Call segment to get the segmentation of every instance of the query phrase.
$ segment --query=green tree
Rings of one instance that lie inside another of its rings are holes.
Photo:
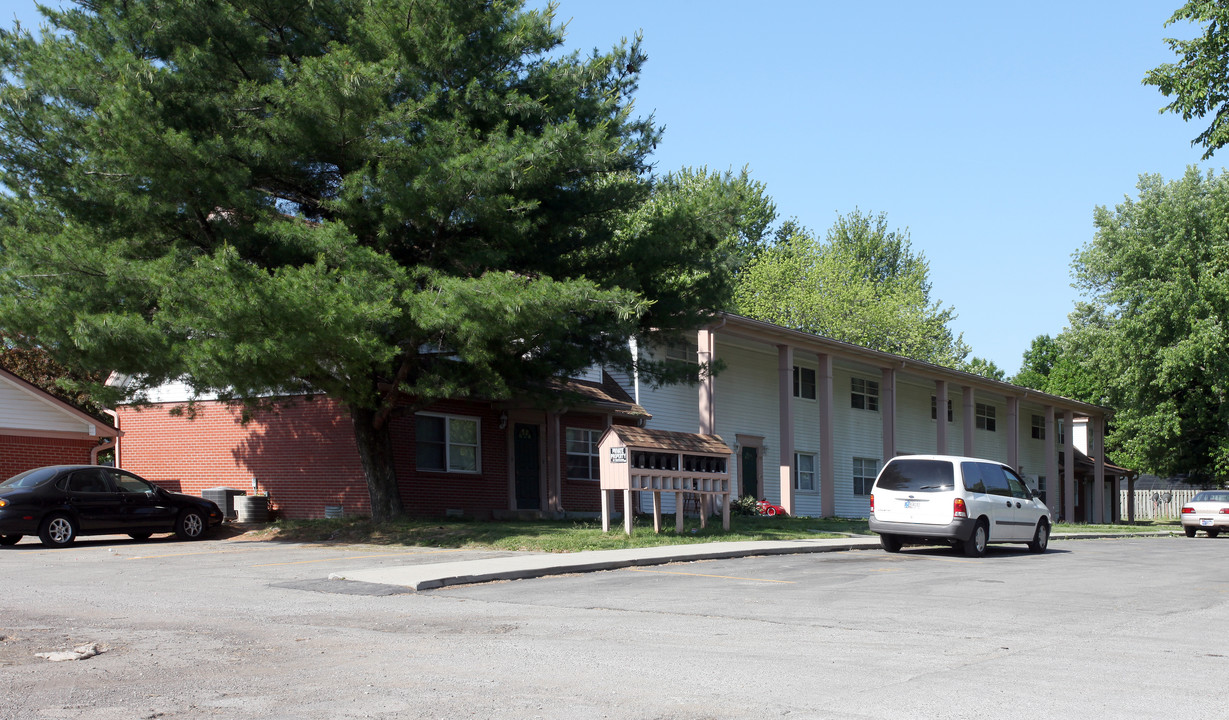
[[[1103,384],[1097,377],[1089,362],[1088,353],[1083,351],[1077,342],[1079,335],[1065,330],[1057,338],[1046,335],[1037,336],[1024,354],[1021,371],[1009,381],[1015,384],[1036,389],[1047,393],[1100,405],[1106,401],[1101,389]],[[1078,313],[1072,313],[1073,322],[1078,319]]]
[[[1119,462],[1159,475],[1186,473],[1198,480],[1224,477],[1229,470],[1229,224],[1229,175],[1203,174],[1191,167],[1180,181],[1167,182],[1155,174],[1140,177],[1138,199],[1127,199],[1112,211],[1098,206],[1095,215],[1096,236],[1074,258],[1075,277],[1089,301],[1076,308],[1071,331],[1077,354],[1087,357],[1090,370],[1104,382],[1105,403],[1116,409],[1115,421],[1107,439]]]
[[[99,373],[77,373],[55,361],[48,352],[27,338],[7,335],[0,330],[0,367],[41,389],[110,423],[103,412],[103,408],[89,392],[89,387],[100,383],[106,379]]]
[[[1006,377],[1005,371],[998,367],[996,363],[992,360],[975,356],[960,364],[960,370],[985,377],[995,380],[1003,381]]]
[[[948,325],[955,317],[954,309],[932,299],[928,264],[923,254],[913,252],[907,230],[891,230],[886,215],[854,211],[839,218],[822,241],[792,220],[781,224],[773,245],[763,250],[739,276],[735,297],[736,311],[754,318],[921,360],[957,367],[970,352],[962,337],[953,333]]]
[[[0,327],[34,338],[68,367],[117,370],[138,379],[135,395],[175,377],[233,400],[250,400],[272,391],[326,392],[349,409],[377,520],[404,512],[393,469],[389,417],[445,397],[506,398],[514,393],[547,394],[551,378],[596,363],[631,365],[628,336],[668,337],[695,327],[729,300],[743,230],[733,227],[760,187],[743,179],[693,170],[655,179],[646,158],[661,136],[651,120],[634,116],[633,95],[645,56],[638,40],[586,56],[559,52],[564,36],[553,9],[525,10],[521,0],[262,0],[169,3],[152,0],[84,0],[66,11],[44,11],[52,30],[37,37],[20,28],[0,32],[0,218],[4,248],[0,261]],[[641,375],[667,381],[686,376],[687,369],[643,362]]]
[[[1170,38],[1164,40],[1180,59],[1178,63],[1165,63],[1149,71],[1143,80],[1143,84],[1156,86],[1165,96],[1175,98],[1161,110],[1180,114],[1185,121],[1213,116],[1209,126],[1192,141],[1192,145],[1202,145],[1206,150],[1202,159],[1209,158],[1229,141],[1229,37],[1224,33],[1229,24],[1229,5],[1221,0],[1191,0],[1178,9],[1166,23],[1166,27],[1179,22],[1193,22],[1200,26],[1202,34],[1190,40]]]

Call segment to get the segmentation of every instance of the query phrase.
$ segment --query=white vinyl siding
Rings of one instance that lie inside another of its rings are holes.
[[[4,378],[0,378],[0,428],[26,430],[79,433],[90,436],[96,432],[90,424],[51,402],[34,394]]]

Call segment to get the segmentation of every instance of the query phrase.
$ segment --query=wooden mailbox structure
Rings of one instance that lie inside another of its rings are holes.
[[[630,535],[632,528],[632,492],[651,493],[655,533],[661,531],[661,492],[675,493],[676,532],[683,532],[684,494],[716,499],[720,495],[724,530],[730,529],[730,491],[729,462],[731,451],[719,436],[692,434],[615,425],[608,428],[599,442],[601,499],[603,531],[609,532],[612,505],[611,492],[623,491],[625,533]],[[701,501],[701,525],[706,526],[707,518]]]

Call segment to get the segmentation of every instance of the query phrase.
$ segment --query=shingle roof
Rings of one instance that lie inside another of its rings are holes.
[[[641,428],[629,426],[615,425],[609,428],[625,445],[665,450],[721,454],[730,454],[731,451],[720,436],[695,434]]]

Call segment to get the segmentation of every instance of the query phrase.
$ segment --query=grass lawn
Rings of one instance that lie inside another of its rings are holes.
[[[366,518],[347,518],[332,520],[281,520],[260,532],[259,536],[267,539],[304,542],[358,543],[407,546],[549,552],[571,552],[727,541],[781,540],[841,537],[852,534],[870,536],[867,520],[832,518],[825,519],[733,516],[729,533],[722,530],[719,518],[713,518],[705,529],[700,529],[698,520],[688,517],[682,534],[675,534],[673,515],[665,515],[663,533],[653,534],[650,517],[636,516],[631,537],[623,533],[621,524],[613,525],[610,533],[602,533],[599,520],[535,521],[482,521],[455,519],[413,519],[377,524]],[[1176,522],[1161,524],[1113,525],[1057,525],[1054,532],[1087,532],[1091,531],[1146,532],[1168,529],[1181,531]]]

